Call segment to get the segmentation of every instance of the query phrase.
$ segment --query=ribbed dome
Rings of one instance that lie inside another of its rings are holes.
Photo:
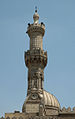
[[[48,106],[55,107],[60,109],[60,105],[58,101],[55,96],[49,93],[44,90],[43,92],[44,98],[44,104]]]

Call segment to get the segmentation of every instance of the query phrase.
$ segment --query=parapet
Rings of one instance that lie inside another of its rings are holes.
[[[62,113],[67,114],[75,114],[75,108],[74,106],[71,110],[71,107],[66,108],[64,107],[63,107],[60,112],[60,114],[64,114]]]

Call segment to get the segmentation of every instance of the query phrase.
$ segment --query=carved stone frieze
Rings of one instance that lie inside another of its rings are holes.
[[[37,51],[33,50],[31,53],[29,50],[26,52],[25,53],[25,62],[27,67],[30,67],[28,66],[32,65],[36,66],[36,63],[38,65],[42,65],[40,66],[44,68],[46,66],[47,62],[47,52],[42,51],[44,52],[40,51],[42,50],[35,50]]]

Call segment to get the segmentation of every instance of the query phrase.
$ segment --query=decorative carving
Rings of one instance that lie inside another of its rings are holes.
[[[44,110],[43,105],[40,104],[40,116],[44,116]]]
[[[31,24],[29,27],[28,25],[27,32],[30,38],[33,34],[33,33],[37,33],[42,34],[42,37],[44,35],[45,31],[45,25],[43,24],[44,25],[39,24],[35,25],[37,24]]]
[[[64,107],[63,106],[62,111],[66,111],[66,108]]]
[[[67,109],[68,112],[71,112],[71,108],[69,106]]]
[[[44,67],[46,66],[47,62],[47,52],[42,51],[39,49],[36,49],[32,50],[32,52],[28,50],[29,51],[25,52],[25,62],[27,67],[31,66],[29,65],[31,64],[35,64],[33,65],[38,64],[39,66],[39,64]],[[36,50],[36,51],[35,52],[35,50]]]
[[[43,79],[44,78],[44,74],[43,70],[39,69],[35,69],[35,68],[34,66],[31,70],[31,79],[41,79],[42,78]]]
[[[43,89],[43,85],[44,75],[43,69],[42,69],[38,67],[33,67],[35,66],[31,67],[32,68],[28,70],[28,90],[32,89],[30,88]]]
[[[38,98],[38,94],[34,93],[32,95],[32,99],[37,99]]]
[[[75,107],[73,107],[73,111],[75,112]]]
[[[26,104],[26,112],[29,113],[38,113],[39,111],[39,104]]]

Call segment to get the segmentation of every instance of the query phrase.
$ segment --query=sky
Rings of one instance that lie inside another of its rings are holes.
[[[27,72],[28,70],[25,65],[24,60],[24,51],[27,51],[29,48],[29,38],[26,33],[28,23],[33,23],[33,15],[35,10],[35,6],[37,6],[39,15],[40,17],[39,22],[44,22],[46,28],[45,35],[43,39],[43,48],[46,52],[47,50],[48,58],[48,62],[46,67],[44,71],[44,89],[56,96],[60,103],[62,109],[62,107],[64,107],[68,108],[70,106],[72,109],[75,105],[75,0],[0,0],[0,117],[5,115],[3,114],[13,112],[16,110],[22,111],[22,106],[25,100],[27,92]]]

